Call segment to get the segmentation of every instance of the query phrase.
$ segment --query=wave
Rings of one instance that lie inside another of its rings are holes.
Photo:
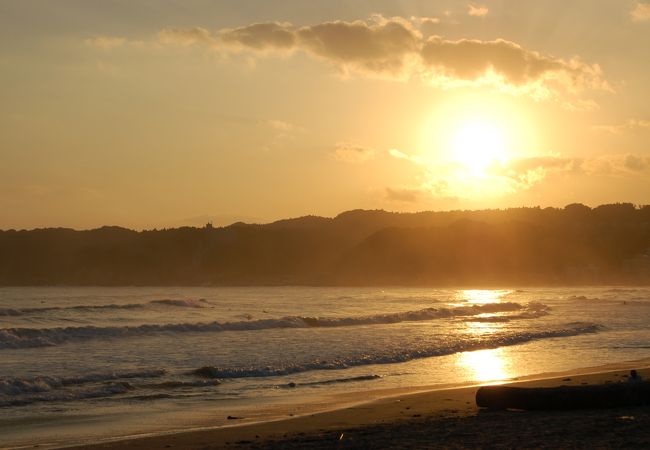
[[[42,376],[22,378],[8,378],[0,379],[0,407],[26,405],[39,402],[57,402],[110,397],[129,392],[171,390],[192,388],[211,387],[219,385],[221,381],[216,379],[198,380],[169,380],[157,382],[146,382],[145,380],[159,378],[166,374],[166,370],[148,370],[135,372],[93,374],[77,377],[62,377]],[[148,398],[169,398],[171,394],[159,393],[139,395]]]
[[[446,346],[439,346],[427,348],[401,350],[390,353],[370,354],[330,361],[316,361],[300,364],[276,367],[221,368],[213,366],[208,366],[197,369],[193,373],[206,377],[219,379],[271,377],[288,375],[317,370],[337,370],[366,365],[402,363],[413,360],[431,357],[444,356],[461,352],[490,349],[521,344],[542,339],[577,336],[583,334],[596,333],[604,329],[602,325],[590,323],[571,323],[553,330],[533,332],[508,333],[489,337],[482,339],[471,339]]]
[[[147,389],[173,389],[195,387],[209,387],[219,385],[221,384],[221,381],[217,379],[212,379],[208,380],[197,380],[185,381],[175,380],[167,381],[159,383],[152,383],[142,384],[137,387]]]
[[[0,316],[19,316],[44,313],[54,311],[82,311],[105,310],[136,309],[143,309],[153,305],[158,305],[193,308],[205,308],[209,303],[204,299],[161,299],[143,303],[110,304],[98,305],[83,305],[63,306],[41,307],[19,308],[0,308]]]
[[[149,304],[159,304],[169,306],[183,307],[194,308],[204,308],[210,303],[204,299],[193,300],[195,299],[162,299],[160,300],[154,300],[149,302]]]
[[[105,385],[95,388],[79,390],[66,390],[56,391],[45,394],[36,395],[20,398],[13,398],[9,396],[0,396],[0,407],[17,406],[27,405],[39,402],[50,402],[69,401],[109,397],[115,395],[124,394],[133,388],[127,383],[115,383]]]
[[[389,324],[411,321],[424,321],[447,318],[476,316],[482,314],[519,311],[537,311],[549,309],[544,304],[533,302],[525,306],[512,302],[473,305],[450,308],[426,308],[421,310],[353,317],[328,318],[292,316],[275,319],[264,319],[235,322],[225,322],[162,324],[146,324],[138,326],[114,327],[98,327],[94,326],[43,328],[12,328],[0,329],[0,349],[28,348],[53,346],[69,342],[108,338],[119,338],[152,335],[162,333],[245,331],[285,328],[340,327],[366,325]]]
[[[287,384],[282,386],[292,388],[300,386],[315,386],[336,384],[343,383],[374,380],[382,377],[379,375],[374,374],[370,375],[364,375],[352,377],[341,378],[324,380],[309,382],[299,383],[291,382]]]
[[[484,316],[480,316],[464,319],[468,322],[497,323],[502,323],[509,322],[513,320],[525,320],[536,319],[550,314],[547,310],[534,310],[532,311],[524,312],[519,314],[515,314],[498,316],[494,315]]]
[[[649,290],[647,288],[643,289],[629,288],[613,288],[605,290],[605,292],[624,293],[631,293],[645,291]]]
[[[74,377],[65,377],[43,376],[20,378],[8,378],[0,379],[0,395],[14,396],[29,393],[34,393],[45,392],[66,387],[83,385],[88,383],[107,382],[118,380],[128,380],[136,378],[155,378],[163,376],[167,371],[159,369],[133,372],[92,374]]]

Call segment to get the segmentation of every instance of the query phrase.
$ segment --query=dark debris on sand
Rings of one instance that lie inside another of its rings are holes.
[[[650,448],[650,407],[636,407],[602,410],[584,410],[561,412],[482,411],[475,415],[467,417],[432,417],[412,418],[398,422],[310,434],[302,433],[272,440],[231,444],[229,448],[258,450],[285,449],[465,449],[473,448],[506,449],[589,449]]]

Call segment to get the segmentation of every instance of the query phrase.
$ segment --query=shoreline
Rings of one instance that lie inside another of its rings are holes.
[[[352,430],[369,430],[375,427],[401,426],[410,421],[432,420],[437,421],[470,419],[480,414],[475,402],[475,393],[479,386],[487,384],[513,384],[521,386],[551,386],[585,384],[596,384],[624,380],[630,369],[637,369],[645,379],[650,378],[650,358],[640,360],[612,363],[595,367],[588,367],[559,372],[540,373],[506,381],[466,385],[387,389],[370,393],[366,392],[352,393],[353,398],[327,410],[269,420],[195,429],[172,431],[165,433],[122,437],[99,442],[71,444],[58,447],[82,450],[92,450],[168,448],[192,450],[238,446],[277,444],[282,448],[296,440],[305,443],[304,439],[317,439],[322,436],[331,442],[330,433],[341,433],[341,437]],[[369,396],[381,395],[368,401]]]

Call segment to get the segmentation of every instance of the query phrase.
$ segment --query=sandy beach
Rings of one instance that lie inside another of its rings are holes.
[[[482,410],[476,407],[475,396],[478,386],[460,387],[413,392],[385,392],[383,398],[369,402],[363,402],[335,410],[261,423],[246,423],[220,428],[119,440],[74,447],[80,450],[168,448],[190,450],[226,448],[497,448],[646,448],[650,445],[650,408],[640,407],[552,412],[492,411]],[[564,372],[543,374],[514,380],[513,384],[521,386],[544,386],[577,385],[623,382],[631,368],[636,368],[645,379],[650,378],[650,367],[645,360]],[[232,422],[244,422],[246,418],[233,418]]]

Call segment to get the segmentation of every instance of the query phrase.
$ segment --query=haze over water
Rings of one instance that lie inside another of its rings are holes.
[[[380,288],[178,288],[1,288],[0,295],[0,425],[3,445],[62,443],[121,435],[225,424],[227,415],[264,419],[340,405],[346,401],[336,394],[359,392],[362,398],[373,398],[369,391],[390,388],[483,382],[509,379],[524,375],[645,358],[650,347],[650,288],[546,288],[483,290]]]

